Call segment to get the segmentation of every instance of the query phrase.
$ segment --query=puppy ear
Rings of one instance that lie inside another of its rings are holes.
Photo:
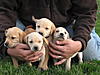
[[[67,40],[68,39],[70,39],[70,36],[68,32]]]
[[[24,42],[27,43],[28,43],[28,36],[25,36],[24,38]]]
[[[39,20],[34,18],[36,17],[32,16],[32,17],[32,21],[37,22]]]
[[[27,28],[27,30],[26,28],[24,32],[26,33],[26,35],[30,33],[34,32],[36,31],[32,28]]]
[[[24,40],[25,35],[26,37],[26,33],[24,32],[19,32],[19,34],[20,40],[19,38],[20,42],[23,42]]]
[[[51,31],[50,33],[53,34],[53,32],[54,32],[56,28],[54,24],[52,24]]]
[[[6,28],[5,33],[6,35],[8,31],[8,30]]]

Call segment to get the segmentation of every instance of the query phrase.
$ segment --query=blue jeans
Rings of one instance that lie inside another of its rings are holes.
[[[100,60],[100,38],[95,31],[95,28],[94,28],[91,33],[91,35],[90,33],[91,38],[88,42],[86,49],[83,51],[83,60],[87,61],[88,60]],[[16,26],[22,29],[23,31],[25,28],[25,26],[18,20],[17,19]],[[69,34],[73,35],[73,31],[70,29],[72,29],[70,25],[69,27],[65,28],[71,33]]]

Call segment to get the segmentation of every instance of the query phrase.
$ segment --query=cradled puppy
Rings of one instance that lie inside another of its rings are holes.
[[[34,16],[32,16],[32,19],[35,23],[36,21],[36,31],[38,32],[43,36],[48,39],[49,38],[50,40],[50,36],[51,38],[53,31],[54,33],[55,28],[56,28],[53,22],[46,18],[36,19],[35,20]]]
[[[40,59],[39,58],[40,62],[38,67],[44,70],[47,70],[48,68],[47,64],[48,58],[48,53],[46,45],[47,44],[47,40],[41,35],[37,32],[33,32],[31,33],[26,36],[25,37],[25,41],[33,52],[38,51],[42,52],[43,54],[43,55]]]
[[[53,36],[53,42],[60,40],[59,41],[70,39],[69,34],[66,29],[62,27],[59,27],[55,29]]]
[[[53,40],[54,44],[57,40],[59,41],[68,40],[66,39],[71,39],[69,36],[69,34],[66,29],[62,27],[60,27],[56,28],[56,29],[53,36]],[[79,60],[79,64],[80,63],[84,62],[82,60],[83,57],[81,56],[83,56],[82,53],[83,52],[76,52],[73,56],[68,59],[64,59],[66,60],[66,67],[65,65],[66,69],[66,70],[70,70],[71,66],[71,58],[75,57],[78,53]]]
[[[25,32],[20,29],[21,28],[15,27],[11,27],[13,28],[8,28],[10,29],[5,30],[5,34],[6,38],[4,44],[7,48],[12,48],[16,47],[16,45],[23,42],[24,38],[25,34],[26,36]],[[12,57],[13,62],[14,66],[18,67],[18,63],[16,58]]]

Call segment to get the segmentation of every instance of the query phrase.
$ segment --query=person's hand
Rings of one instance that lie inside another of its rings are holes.
[[[70,39],[63,41],[56,41],[56,44],[55,44],[51,42],[50,42],[49,46],[50,52],[49,51],[50,56],[51,56],[56,59],[60,59],[61,61],[55,63],[55,65],[57,65],[61,64],[67,60],[65,59],[67,59],[73,55],[75,53],[79,51],[80,51],[80,50],[82,47],[82,45],[80,41],[74,41]]]
[[[19,44],[14,48],[9,48],[7,49],[7,53],[11,56],[18,58],[19,60],[28,61],[34,62],[38,60],[42,55],[42,53],[38,51],[36,52],[34,52],[28,49],[30,48],[25,44]]]

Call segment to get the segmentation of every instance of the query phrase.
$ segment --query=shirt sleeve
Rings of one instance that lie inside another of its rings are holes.
[[[90,38],[90,34],[95,25],[96,20],[96,16],[97,6],[96,0],[72,0],[72,14],[74,17],[76,21],[74,27],[73,26],[74,30],[74,35],[73,40],[80,41],[81,41],[82,45],[82,47],[81,51],[85,49],[87,45],[87,43],[91,37]]]
[[[1,51],[6,51],[2,49],[5,49],[3,45],[4,41],[4,33],[7,28],[15,26],[17,17],[16,11],[17,9],[17,0],[0,0],[0,54],[2,54],[3,53],[4,55],[4,52]],[[2,55],[0,55],[0,56],[1,56]]]

